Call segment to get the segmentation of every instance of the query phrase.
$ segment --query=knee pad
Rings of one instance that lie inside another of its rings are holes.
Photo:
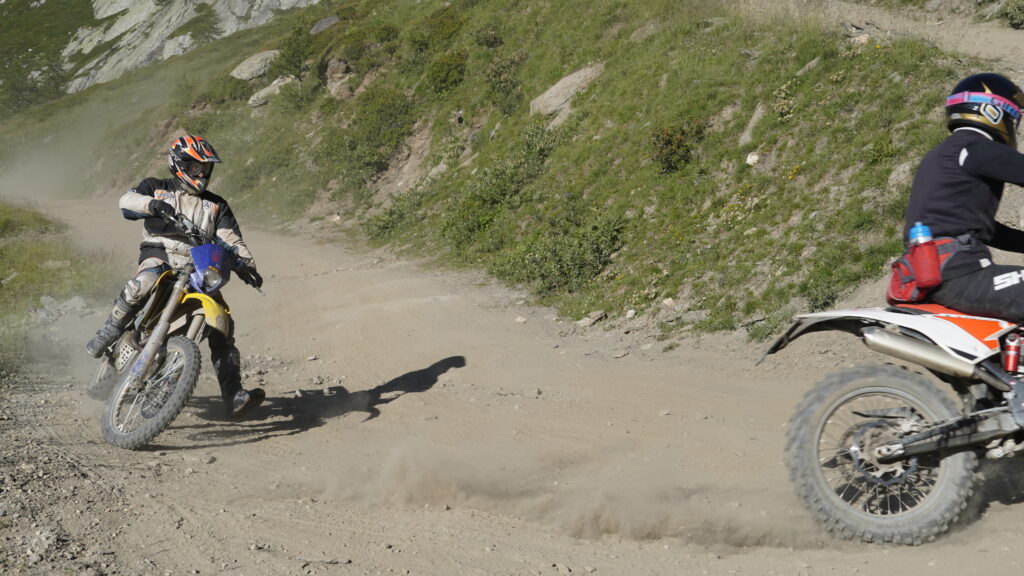
[[[165,263],[160,262],[157,266],[141,267],[134,277],[128,280],[122,293],[124,300],[131,305],[136,306],[143,302],[150,292],[161,274],[168,269]],[[145,265],[149,262],[148,260],[142,264]]]

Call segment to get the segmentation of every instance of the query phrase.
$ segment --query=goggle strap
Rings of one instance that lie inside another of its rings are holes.
[[[948,97],[946,101],[946,107],[967,103],[990,104],[998,107],[1008,114],[1014,119],[1019,121],[1021,117],[1021,110],[1015,103],[1010,100],[995,94],[972,92],[961,92]]]

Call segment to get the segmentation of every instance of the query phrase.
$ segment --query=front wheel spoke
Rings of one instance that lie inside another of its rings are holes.
[[[135,410],[142,395],[140,394],[136,394],[128,408],[127,412],[121,420],[122,423],[118,426],[120,431],[125,432],[128,427],[129,421],[130,419],[133,424],[141,413],[141,406],[138,406],[139,410]],[[135,429],[133,425],[131,429]]]

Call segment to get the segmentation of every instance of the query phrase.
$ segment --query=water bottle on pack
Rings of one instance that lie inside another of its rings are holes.
[[[930,288],[942,284],[941,271],[938,250],[929,227],[917,221],[909,232],[909,257],[914,273],[917,285],[922,288]]]

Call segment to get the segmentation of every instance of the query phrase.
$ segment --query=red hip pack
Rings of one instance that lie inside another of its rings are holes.
[[[931,242],[913,246],[903,255],[892,263],[892,271],[886,295],[887,302],[891,305],[906,303],[919,303],[924,301],[931,290],[942,283],[941,271],[948,259],[959,250],[960,245],[957,239],[949,237],[940,237]]]

